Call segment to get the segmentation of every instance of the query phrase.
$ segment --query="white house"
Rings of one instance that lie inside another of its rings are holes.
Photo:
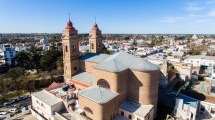
[[[45,46],[49,44],[49,42],[48,38],[44,38],[40,39],[40,44],[45,45]]]
[[[198,111],[200,114],[205,114],[205,115],[209,117],[207,118],[212,118],[210,117],[215,118],[215,104],[203,101],[200,101],[200,103]]]
[[[34,116],[39,120],[83,120],[87,120],[81,115],[79,114],[83,112],[84,111],[79,109],[79,104],[76,96],[78,91],[74,86],[74,84],[70,83],[69,84],[63,83],[59,83],[53,82],[49,87],[44,89],[44,90],[32,94],[32,107],[31,111]]]
[[[15,46],[15,50],[18,51],[26,51],[27,47],[25,44],[19,44]]]
[[[153,120],[154,109],[153,105],[142,105],[129,101],[128,101],[124,102],[124,103],[120,105],[119,112],[120,115],[125,117],[126,118],[130,120]],[[118,118],[117,118],[114,120],[122,120]]]
[[[215,56],[209,56],[197,55],[195,56],[190,56],[183,61],[186,63],[192,63],[194,67],[199,67],[203,65],[206,66],[214,66],[215,64]]]
[[[12,45],[8,44],[4,44],[2,48],[0,50],[0,65],[5,64],[11,65],[12,64],[12,60],[15,56],[16,55],[16,51],[13,47]]]
[[[65,108],[62,100],[61,99],[56,97],[47,91],[46,90],[42,90],[42,91],[34,93],[33,95],[32,93],[32,107],[31,111],[34,116],[39,120],[46,120],[46,119],[50,120],[54,120],[55,118],[54,119],[55,112],[59,112]]]
[[[178,62],[171,62],[173,61],[169,62],[174,66],[175,72],[179,74],[180,78],[185,81],[189,79],[191,79],[192,71],[192,64],[188,63]]]
[[[176,101],[174,113],[175,113],[175,117],[189,120],[193,120],[198,119],[198,120],[203,119],[214,119],[215,117],[215,105],[214,103],[198,100],[195,99],[185,95],[181,94],[180,93],[178,97],[176,97]]]
[[[176,98],[175,109],[174,111],[176,119],[177,118],[183,119],[186,120],[184,119],[189,120],[195,120],[196,118],[196,116],[198,108],[198,101],[195,99],[185,95],[181,94],[179,94]]]
[[[197,40],[198,39],[197,35],[193,35],[192,38],[192,40]]]

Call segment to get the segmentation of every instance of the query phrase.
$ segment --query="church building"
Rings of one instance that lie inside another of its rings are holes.
[[[126,51],[122,51],[112,55],[104,54],[100,54],[103,46],[102,41],[103,39],[101,31],[96,22],[92,27],[89,33],[89,52],[81,55],[79,51],[79,44],[78,31],[74,27],[71,21],[69,20],[63,32],[62,37],[63,54],[64,72],[64,79],[67,84],[71,83],[75,86],[78,91],[77,93],[78,107],[79,110],[83,110],[83,116],[93,120],[116,120],[122,118],[133,120],[153,120],[156,116],[157,110],[158,88],[160,73],[160,68],[156,65],[142,58],[137,57],[127,53]]]

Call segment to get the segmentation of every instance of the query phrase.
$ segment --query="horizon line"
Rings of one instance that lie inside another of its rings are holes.
[[[188,35],[194,34],[199,35],[215,35],[215,33],[101,33],[104,34],[127,34],[134,35],[138,34],[142,35],[146,35],[157,34],[155,35],[163,34],[172,35],[170,34],[175,35],[183,35],[181,34]],[[22,32],[18,33],[20,32],[8,33],[6,32],[4,33],[5,32],[1,33],[0,34],[63,34],[59,32],[46,32],[48,33],[44,32],[25,32],[27,33]],[[88,33],[77,33],[80,34],[90,34]]]

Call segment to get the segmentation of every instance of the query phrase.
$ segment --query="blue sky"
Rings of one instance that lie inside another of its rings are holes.
[[[92,26],[94,22],[94,17],[96,16],[98,25],[103,33],[141,33],[145,34],[158,33],[163,33],[196,34],[200,33],[207,34],[215,34],[215,0],[0,0],[0,33],[33,33],[37,32],[42,33],[61,33],[65,26],[68,19],[68,13],[72,14],[71,15],[71,20],[73,23],[75,28],[81,33],[88,33]]]

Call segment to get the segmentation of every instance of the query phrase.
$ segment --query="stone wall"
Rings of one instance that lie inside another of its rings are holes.
[[[157,107],[158,91],[160,74],[160,70],[142,72],[128,69],[120,72],[114,72],[116,73],[106,71],[104,70],[96,69],[93,67],[96,63],[84,61],[81,61],[81,70],[89,72],[93,74],[94,78],[93,85],[101,85],[108,86],[110,90],[117,92],[119,95],[116,100],[116,104],[117,108],[121,104],[128,99],[129,100],[145,105],[149,105],[150,104],[154,105],[155,115],[156,116]]]
[[[157,106],[158,92],[159,80],[160,76],[160,72],[159,70],[153,71],[143,72],[131,70],[130,69],[129,73],[128,90],[128,100],[135,101],[133,102],[139,103],[144,105],[148,105],[150,104],[154,105],[155,115],[156,117]]]
[[[102,81],[107,81],[107,82],[109,85],[111,90],[116,92],[119,93],[119,105],[124,101],[126,100],[127,96],[127,88],[128,74],[128,70],[126,70],[119,72],[114,73],[102,70],[96,69],[95,68],[94,79],[94,83],[92,84],[97,85],[98,85],[99,81],[104,80]]]
[[[80,68],[83,72],[84,71],[91,73],[94,73],[95,68],[93,66],[97,63],[86,61],[80,60]]]

